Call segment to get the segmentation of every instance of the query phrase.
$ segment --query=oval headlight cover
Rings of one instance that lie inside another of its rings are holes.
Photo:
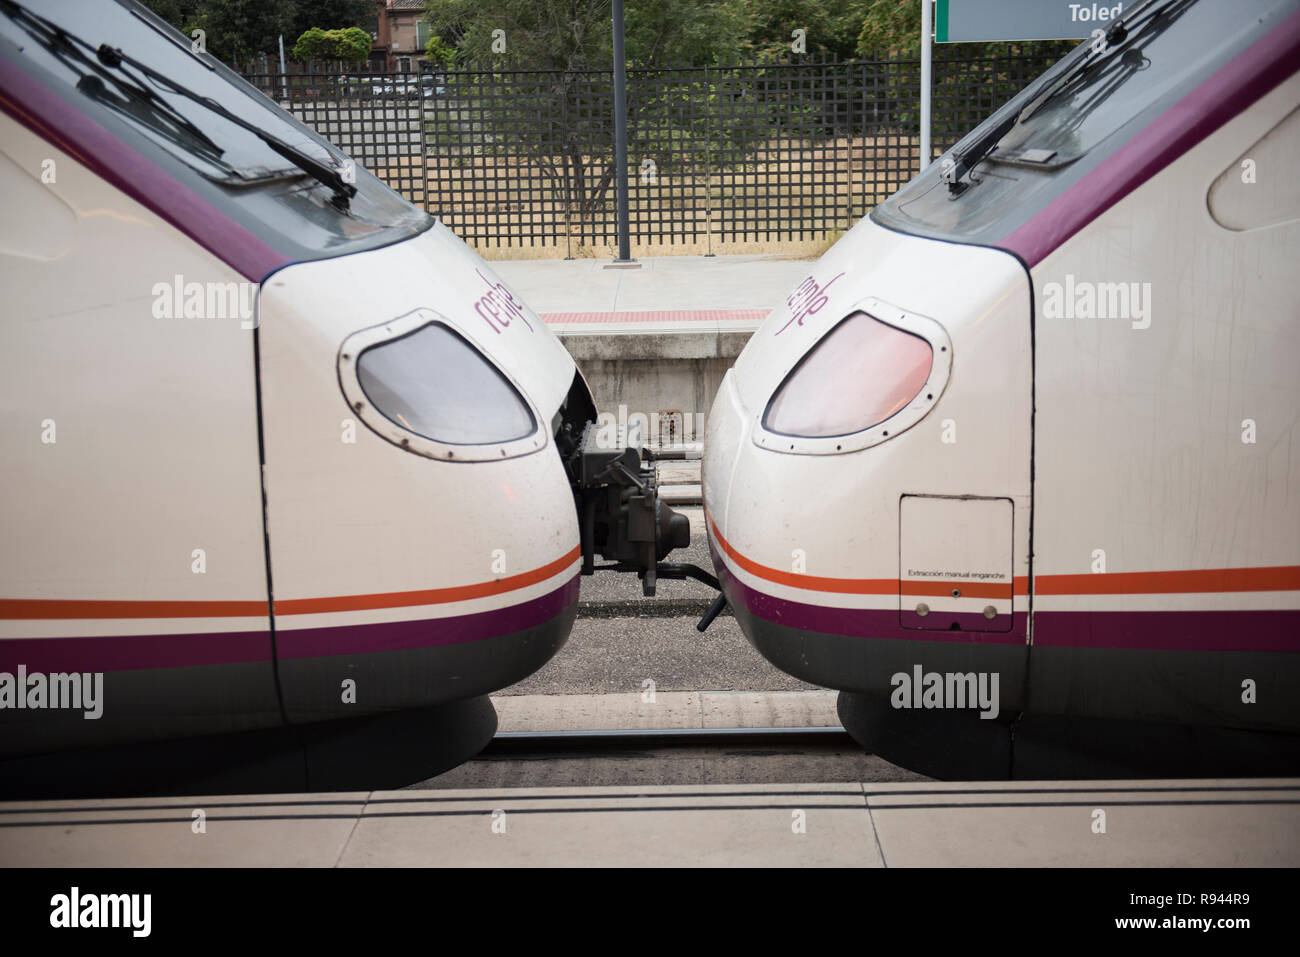
[[[768,406],[763,423],[766,429],[779,434],[807,437],[833,437],[856,433],[881,423],[906,407],[925,385],[933,363],[933,349],[923,337],[892,327],[860,311],[843,320],[814,346],[780,386]]]
[[[795,454],[835,454],[867,448],[902,432],[925,416],[945,387],[951,366],[951,349],[946,331],[934,320],[900,310],[876,299],[864,300],[812,345],[783,376],[755,426],[752,440],[763,448]]]
[[[538,416],[511,378],[470,341],[430,309],[421,309],[384,325],[354,333],[344,343],[339,356],[340,383],[351,407],[373,431],[405,449],[434,458],[456,461],[485,461],[526,454],[545,446],[545,438],[538,426]]]
[[[519,440],[535,432],[536,421],[512,384],[469,343],[445,325],[433,321],[401,337],[365,349],[357,359],[357,375],[360,386],[373,406],[391,421],[416,434],[442,443],[468,445],[497,444]]]

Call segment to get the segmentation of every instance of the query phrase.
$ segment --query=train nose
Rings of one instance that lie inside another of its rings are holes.
[[[842,688],[848,679],[842,652],[841,636],[864,636],[897,623],[897,599],[886,594],[893,572],[885,556],[897,553],[888,497],[872,491],[871,463],[862,463],[858,482],[845,482],[843,458],[783,453],[758,445],[758,415],[742,403],[733,370],[725,379],[709,418],[703,472],[705,514],[711,552],[724,593],[746,636],[765,657],[784,672],[825,687]]]
[[[900,637],[899,493],[909,491],[909,472],[917,472],[918,453],[931,439],[913,432],[945,393],[951,371],[952,343],[939,322],[867,299],[846,305],[839,318],[826,320],[818,336],[789,324],[759,340],[760,362],[737,367],[728,377],[713,409],[705,461],[705,496],[711,535],[735,607],[751,606],[747,634],[776,665],[804,679],[832,687],[873,680],[874,676],[847,672],[838,651],[823,653],[820,640],[799,636],[805,633],[859,637]],[[760,351],[789,330],[801,335],[764,359]]]
[[[747,639],[776,667],[800,679],[843,692],[841,718],[859,741],[881,754],[879,739],[902,740],[924,725],[947,737],[953,725],[973,726],[982,741],[1022,705],[1026,667],[1031,355],[1028,338],[1029,296],[1023,270],[1003,253],[898,237],[865,220],[813,268],[810,276],[754,335],[726,379],[710,414],[702,479],[710,544],[727,599]],[[943,720],[919,715],[904,687],[949,678],[984,691],[988,707],[948,712]],[[951,282],[931,283],[936,268]]]
[[[775,667],[802,680],[840,691],[839,714],[844,727],[867,749],[925,773],[972,778],[1000,777],[1007,766],[1006,723],[1019,707],[1025,664],[1024,615],[1011,609],[1011,502],[901,494],[908,488],[909,457],[880,447],[837,456],[800,455],[764,448],[756,442],[757,416],[742,405],[730,375],[713,407],[705,453],[704,494],[710,546],[723,591],[747,639]],[[966,516],[916,519],[916,510],[936,505],[995,509],[982,536],[1004,550],[1004,581],[996,586],[909,581],[907,562],[919,546],[932,552],[928,562],[945,571],[958,565],[938,557]],[[929,710],[926,687],[959,681],[960,710]],[[946,594],[912,594],[916,587],[946,590]],[[934,606],[934,612],[918,616],[916,604]],[[997,605],[997,613],[986,617],[981,608]],[[979,598],[964,593],[983,588]]]

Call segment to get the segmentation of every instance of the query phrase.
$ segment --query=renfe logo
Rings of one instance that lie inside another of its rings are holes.
[[[520,319],[532,332],[533,328],[527,319],[522,306],[513,296],[503,283],[494,281],[477,269],[475,271],[488,287],[488,292],[479,298],[475,305],[475,309],[494,331],[500,334],[510,323],[512,319]]]
[[[73,886],[68,894],[56,894],[51,899],[50,926],[56,928],[131,928],[134,937],[148,937],[151,931],[151,894],[81,894],[78,887]]]
[[[787,298],[787,305],[791,312],[790,319],[773,335],[778,335],[793,323],[802,326],[804,319],[820,311],[829,301],[826,291],[831,285],[846,273],[841,272],[823,285],[819,284],[813,276],[806,277]]]

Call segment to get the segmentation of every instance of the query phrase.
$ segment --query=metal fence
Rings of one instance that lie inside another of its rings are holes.
[[[919,61],[889,55],[845,62],[811,55],[795,63],[748,63],[628,69],[630,227],[633,242],[713,248],[726,243],[816,239],[845,229],[914,176],[919,167]],[[293,65],[288,72],[247,73],[246,77],[399,191],[477,246],[606,244],[615,242],[612,94],[608,70],[553,72],[484,67],[415,75]],[[933,132],[936,157],[1052,63],[1062,50],[1059,45],[1010,56],[959,57],[940,47],[934,62]]]

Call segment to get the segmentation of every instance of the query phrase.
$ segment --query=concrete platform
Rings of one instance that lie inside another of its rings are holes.
[[[634,269],[606,269],[608,262],[602,259],[493,261],[491,267],[507,285],[558,331],[595,325],[628,324],[631,328],[688,323],[747,322],[755,325],[811,270],[812,260],[765,255],[729,255],[721,256],[658,256],[641,259]]]
[[[0,863],[10,866],[856,866],[1164,866],[1183,867],[1295,866],[1300,863],[1300,780],[972,784],[815,784],[406,791],[285,796],[11,803],[0,805]],[[204,831],[195,833],[196,811],[203,811]],[[1098,810],[1105,813],[1105,831],[1098,831]]]
[[[599,411],[617,414],[620,406],[632,413],[681,413],[686,416],[707,415],[723,376],[769,311],[784,304],[786,296],[813,268],[810,260],[761,255],[648,257],[635,268],[610,268],[604,259],[496,261],[491,267],[519,297],[543,318],[574,356],[592,388]]]
[[[650,692],[543,695],[499,695],[492,699],[498,715],[497,733],[548,731],[595,730],[763,728],[839,728],[836,706],[837,692],[818,690],[773,692],[731,691]]]

